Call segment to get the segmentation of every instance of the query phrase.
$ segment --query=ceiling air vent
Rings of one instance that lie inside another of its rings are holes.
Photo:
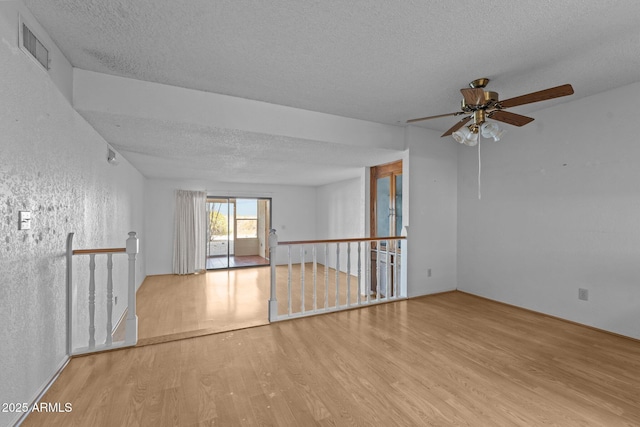
[[[20,17],[19,22],[20,27],[19,34],[20,48],[27,53],[41,65],[45,70],[49,70],[49,51],[39,39],[24,22]]]

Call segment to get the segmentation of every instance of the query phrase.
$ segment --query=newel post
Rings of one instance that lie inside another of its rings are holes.
[[[73,256],[73,242],[74,232],[68,234],[67,239],[66,250],[67,272],[66,276],[67,288],[67,354],[71,355],[73,351],[73,335],[72,337],[73,329],[73,281],[72,276],[73,264],[72,260]]]
[[[133,345],[137,343],[138,327],[138,318],[136,312],[136,282],[135,278],[136,262],[136,256],[139,252],[139,240],[136,236],[136,232],[129,232],[129,237],[126,242],[126,251],[128,255],[129,262],[128,277],[128,302],[127,317],[125,331],[125,344]]]
[[[277,320],[278,312],[278,306],[276,292],[277,292],[276,281],[276,257],[278,242],[278,237],[275,229],[271,229],[269,235],[269,246],[270,274],[270,289],[269,312],[269,321],[272,322]]]

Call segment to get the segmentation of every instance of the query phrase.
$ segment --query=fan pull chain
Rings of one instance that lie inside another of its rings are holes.
[[[478,199],[481,200],[481,148],[480,150],[482,137],[483,136],[479,135],[478,140]]]

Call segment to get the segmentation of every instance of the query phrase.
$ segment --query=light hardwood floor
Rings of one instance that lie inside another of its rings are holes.
[[[153,276],[147,277],[137,293],[137,312],[139,320],[139,344],[143,345],[194,336],[249,327],[268,323],[267,302],[269,298],[269,267],[247,269],[212,271],[197,275],[180,276],[174,275]]]
[[[137,312],[139,320],[139,346],[261,325],[268,324],[268,301],[270,297],[270,267],[258,267],[245,269],[210,271],[204,274],[181,276],[174,275],[148,276],[137,293]],[[336,305],[335,270],[328,269],[328,291],[325,296],[325,280],[323,266],[317,266],[316,307],[323,307],[327,296],[327,306],[332,307]],[[277,296],[280,315],[288,312],[288,266],[279,266],[277,270]],[[340,272],[339,303],[346,304],[348,291],[352,302],[357,301],[357,278],[352,276],[348,283],[346,274]],[[292,312],[299,312],[302,306],[300,265],[293,265],[292,270]],[[313,310],[313,265],[308,263],[305,267],[305,310]]]
[[[42,401],[72,403],[71,413],[31,413],[24,426],[232,426],[241,425],[307,426],[350,425],[377,426],[542,426],[640,426],[640,343],[462,293],[454,292],[196,338],[72,359]]]

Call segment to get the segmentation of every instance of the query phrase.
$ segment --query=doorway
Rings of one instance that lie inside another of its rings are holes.
[[[370,215],[371,237],[387,237],[400,236],[402,232],[402,199],[403,195],[402,160],[370,168],[370,204],[371,208]],[[371,291],[379,293],[383,296],[394,296],[397,286],[393,281],[396,276],[395,272],[396,258],[401,256],[401,240],[382,240],[378,242],[371,242],[371,265],[378,265],[377,269],[372,268],[371,281]],[[390,283],[385,283],[389,277]],[[391,270],[388,275],[387,269]]]
[[[268,237],[271,226],[271,199],[265,198],[213,197],[207,197],[206,207],[208,224],[207,230],[206,265],[207,270],[212,270],[245,267],[251,267],[269,264]]]

